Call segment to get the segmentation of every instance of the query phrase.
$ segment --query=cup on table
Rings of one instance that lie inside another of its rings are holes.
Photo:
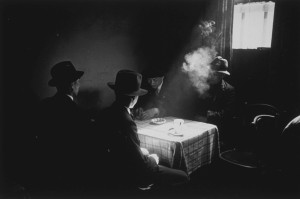
[[[184,120],[182,119],[174,119],[174,127],[175,133],[176,133],[180,134],[182,130],[182,127],[184,123]]]

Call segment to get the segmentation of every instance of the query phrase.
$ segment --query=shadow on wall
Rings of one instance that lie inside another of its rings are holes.
[[[86,89],[81,89],[78,95],[78,104],[84,109],[92,116],[96,116],[94,115],[99,111],[99,107],[103,102],[103,93],[101,90],[90,88],[84,88]]]

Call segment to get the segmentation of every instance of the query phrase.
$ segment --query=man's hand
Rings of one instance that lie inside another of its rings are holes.
[[[159,115],[159,109],[157,108],[152,108],[150,109],[149,109],[143,112],[142,117],[143,120],[151,119],[152,118],[158,115]]]
[[[136,119],[141,120],[142,120],[143,112],[144,112],[142,108],[141,107],[136,109],[134,114]]]
[[[207,112],[207,118],[209,118],[214,117],[218,115],[217,112],[209,110]]]
[[[149,151],[145,148],[141,148],[143,147],[140,148],[144,156],[145,155],[149,155]]]
[[[159,156],[158,158],[157,154],[151,154],[148,156],[154,158],[154,159],[158,165],[159,163]]]

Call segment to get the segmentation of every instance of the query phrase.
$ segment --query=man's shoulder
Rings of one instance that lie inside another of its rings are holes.
[[[127,111],[125,107],[120,106],[116,104],[112,104],[112,105],[103,109],[99,115],[103,116],[101,117],[115,118],[117,120],[132,119],[130,115]]]
[[[59,96],[54,96],[43,99],[40,103],[39,102],[38,109],[42,112],[48,113],[47,112],[54,114],[66,115],[75,117],[75,115],[83,114],[82,110],[80,109],[78,105],[67,96],[57,97]]]
[[[41,100],[40,103],[41,104],[49,103],[49,102],[53,101],[53,97],[54,99],[53,95],[52,97],[47,97]]]
[[[232,85],[225,81],[223,81],[223,88],[226,90],[230,91],[234,91],[234,87]]]
[[[43,108],[51,106],[53,103],[54,105],[54,101],[53,97],[49,97],[45,98],[40,101],[39,100],[38,106],[39,108]]]
[[[125,107],[115,106],[112,105],[112,106],[106,108],[102,110],[98,117],[96,119],[96,124],[100,124],[103,128],[109,129],[112,131],[117,131],[121,130],[122,131],[126,131],[129,129],[135,129],[134,125],[135,126],[136,125],[130,114],[127,111]]]
[[[57,103],[74,103],[70,97],[66,95],[57,95],[56,93],[56,95],[49,97],[47,97],[41,100],[41,104]]]

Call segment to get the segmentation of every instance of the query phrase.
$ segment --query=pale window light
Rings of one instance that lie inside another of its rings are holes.
[[[275,3],[270,1],[271,2],[256,2],[241,4],[234,5],[233,27],[232,46],[233,49],[255,49],[261,47],[271,48],[272,33]]]

